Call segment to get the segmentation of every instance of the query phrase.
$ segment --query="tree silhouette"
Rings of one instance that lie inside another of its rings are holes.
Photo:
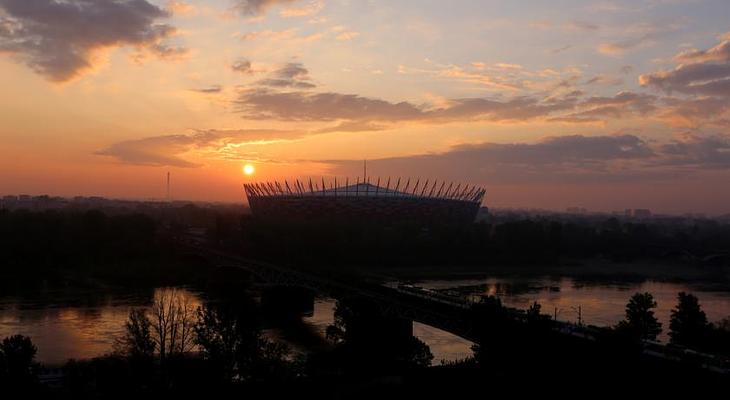
[[[433,357],[429,346],[402,328],[411,321],[393,319],[382,316],[376,306],[369,301],[359,298],[338,299],[334,314],[334,323],[326,328],[326,336],[341,350],[346,354],[346,361],[360,368],[365,369],[379,365],[388,365],[392,367],[425,367],[431,365]]]
[[[133,308],[129,313],[128,319],[125,323],[125,330],[123,335],[115,341],[115,348],[118,352],[133,358],[142,359],[150,359],[154,356],[154,352],[156,347],[151,331],[151,323],[144,308]]]
[[[647,339],[654,340],[661,331],[661,324],[656,318],[652,309],[656,308],[657,304],[653,297],[649,292],[637,293],[632,296],[626,307],[626,319],[618,324],[617,329],[637,339]]]
[[[151,310],[151,316],[150,325],[153,333],[152,337],[156,344],[160,359],[163,364],[171,356],[183,354],[192,350],[195,345],[194,338],[195,311],[188,297],[174,289],[167,289],[156,292],[154,301]]]
[[[16,335],[4,338],[0,344],[0,386],[6,387],[27,387],[32,384],[37,380],[37,372],[38,366],[34,361],[37,349],[29,337],[20,335]]]
[[[696,296],[681,291],[678,295],[678,303],[675,309],[671,310],[670,330],[669,334],[672,343],[695,347],[701,347],[710,332],[711,327],[707,319],[706,314],[702,311]]]
[[[253,305],[247,304],[239,304],[238,307],[228,302],[220,302],[216,303],[208,302],[197,310],[198,320],[195,326],[196,340],[205,358],[209,360],[221,373],[224,380],[229,381],[242,379],[248,372],[256,355],[260,337]]]

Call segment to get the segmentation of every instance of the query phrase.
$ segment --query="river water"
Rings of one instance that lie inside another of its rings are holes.
[[[698,299],[710,322],[715,322],[730,316],[730,292],[726,285],[707,283],[694,284],[650,281],[637,282],[615,281],[587,281],[568,278],[492,278],[468,280],[435,280],[416,283],[420,287],[433,290],[455,292],[468,297],[472,295],[491,295],[499,297],[505,306],[526,309],[536,301],[541,305],[541,313],[553,316],[562,321],[575,322],[605,327],[614,325],[624,318],[626,305],[632,295],[638,292],[650,292],[658,304],[654,314],[662,324],[663,330],[659,340],[668,340],[667,334],[672,309],[676,306],[678,293],[683,291],[694,294]]]
[[[39,295],[18,297],[10,296],[0,297],[0,338],[14,334],[23,334],[31,337],[38,348],[38,361],[47,364],[60,364],[71,358],[81,359],[94,357],[111,351],[114,341],[121,333],[130,308],[151,305],[155,290],[114,292],[76,291],[69,293],[62,291],[50,291]],[[583,282],[565,278],[557,279],[487,278],[479,280],[445,281],[426,281],[417,284],[422,287],[437,290],[454,289],[464,294],[490,294],[499,296],[506,305],[525,309],[535,300],[542,305],[543,313],[556,314],[559,320],[577,322],[579,306],[583,323],[603,326],[612,325],[622,319],[626,302],[633,293],[647,291],[653,294],[658,303],[657,316],[665,329],[662,338],[666,339],[670,310],[676,303],[676,295],[680,290],[697,294],[710,322],[730,316],[730,291],[719,287],[660,282],[627,283],[623,282]],[[414,334],[430,346],[436,364],[443,360],[451,361],[465,358],[471,355],[470,342],[432,327],[414,322]],[[327,325],[332,324],[335,302],[331,299],[317,299],[312,316],[304,318],[304,322],[323,335]],[[193,302],[199,304],[199,293],[182,290]]]

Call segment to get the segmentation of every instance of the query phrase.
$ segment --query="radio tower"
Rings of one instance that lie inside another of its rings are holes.
[[[168,202],[171,202],[170,182],[170,173],[168,170],[167,174],[166,191],[166,198]]]

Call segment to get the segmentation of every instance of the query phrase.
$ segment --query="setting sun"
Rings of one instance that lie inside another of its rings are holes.
[[[250,164],[247,164],[243,166],[243,172],[244,174],[249,176],[253,174],[255,171],[255,170],[254,166]]]

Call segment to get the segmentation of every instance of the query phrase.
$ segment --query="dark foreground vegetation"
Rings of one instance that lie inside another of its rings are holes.
[[[90,360],[69,361],[57,372],[56,379],[48,380],[48,371],[34,361],[36,349],[30,338],[19,336],[6,337],[0,344],[0,384],[6,393],[79,399],[87,398],[122,399],[138,396],[220,396],[351,398],[414,396],[433,398],[487,388],[493,393],[520,389],[520,393],[543,393],[555,382],[569,376],[575,388],[586,390],[598,387],[605,391],[659,394],[680,389],[691,389],[696,393],[723,387],[727,382],[727,375],[709,370],[703,357],[685,357],[681,362],[643,354],[643,341],[653,339],[662,329],[651,311],[656,305],[649,293],[636,293],[626,306],[626,319],[614,328],[596,330],[591,340],[558,332],[549,316],[541,314],[539,304],[535,303],[518,318],[495,297],[485,297],[470,310],[478,340],[472,359],[432,366],[433,357],[428,347],[403,328],[402,322],[378,315],[373,304],[364,299],[353,297],[338,301],[334,323],[326,330],[332,348],[306,355],[295,355],[284,345],[265,339],[261,333],[261,310],[248,291],[223,286],[214,291],[200,307],[193,307],[184,294],[173,289],[158,293],[151,307],[130,310],[123,335],[119,337],[112,353]],[[693,296],[682,292],[672,316],[670,334],[673,343],[720,352],[730,356],[730,323],[709,324]],[[659,382],[673,382],[663,387]]]
[[[672,343],[679,349],[730,356],[729,321],[709,322],[692,294],[680,293],[669,327],[660,326],[651,310],[656,306],[650,294],[636,294],[627,305],[626,320],[613,328],[596,330],[591,340],[561,333],[536,303],[519,320],[495,298],[486,297],[470,311],[477,340],[473,358],[440,366],[424,343],[412,336],[402,321],[385,319],[369,301],[354,297],[339,299],[333,325],[326,330],[330,347],[303,356],[262,336],[264,315],[251,282],[231,279],[213,265],[189,254],[189,245],[222,248],[253,259],[262,259],[315,272],[354,272],[364,265],[395,266],[444,265],[529,265],[548,266],[579,260],[603,260],[609,263],[668,263],[709,270],[714,278],[727,280],[727,252],[730,247],[730,225],[707,220],[660,220],[652,222],[606,219],[498,218],[464,227],[425,227],[405,224],[385,226],[336,224],[297,225],[264,223],[237,211],[188,207],[122,213],[93,210],[17,211],[0,210],[0,251],[3,258],[0,290],[36,290],[39,285],[110,286],[199,285],[207,294],[200,308],[173,291],[160,293],[150,308],[131,310],[124,331],[112,353],[90,360],[71,361],[62,367],[57,380],[33,360],[37,350],[29,337],[10,336],[0,345],[0,383],[7,393],[45,394],[69,398],[125,398],[154,395],[214,396],[224,394],[259,397],[371,398],[375,396],[428,397],[454,396],[454,391],[515,390],[542,392],[550,387],[589,384],[625,389],[646,388],[659,380],[683,386],[709,387],[727,382],[727,376],[706,368],[701,358],[678,361],[648,356],[643,349],[663,329],[669,329]]]

